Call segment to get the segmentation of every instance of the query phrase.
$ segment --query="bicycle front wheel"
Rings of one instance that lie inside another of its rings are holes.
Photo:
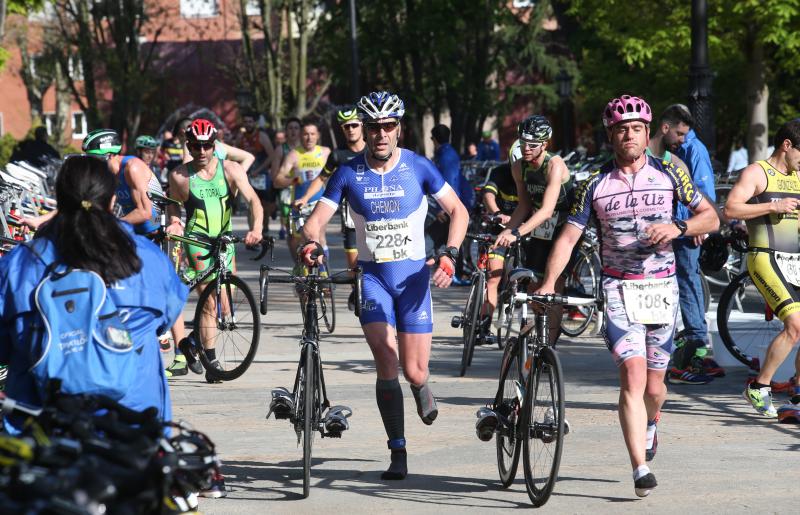
[[[304,354],[303,383],[303,440],[303,498],[308,498],[310,487],[310,477],[312,450],[314,438],[316,412],[315,397],[315,374],[316,370],[314,356],[314,348],[310,345],[306,345]]]
[[[498,468],[502,486],[506,488],[512,484],[516,476],[519,461],[521,442],[518,429],[524,398],[524,379],[516,342],[509,342],[505,349],[502,362],[498,389],[495,399],[493,408],[500,420],[496,435],[496,444]]]
[[[484,283],[485,279],[482,273],[478,273],[473,275],[472,283],[467,302],[462,317],[462,324],[463,344],[460,376],[464,376],[467,368],[471,363],[476,337],[476,331],[478,328],[478,319],[483,299]]]
[[[523,425],[522,432],[524,468],[527,492],[534,506],[542,506],[548,501],[557,478],[563,445],[565,422],[565,408],[561,366],[556,351],[545,346],[535,358],[535,368],[530,372],[523,413]]]
[[[759,370],[758,359],[760,347],[766,347],[783,329],[783,324],[775,313],[769,307],[747,272],[743,272],[732,281],[723,292],[720,298],[717,314],[717,323],[720,336],[725,346],[732,356],[745,365],[755,370]]]
[[[595,252],[587,252],[582,250],[571,269],[567,274],[565,284],[565,295],[590,296],[597,298],[600,285],[600,272],[599,259]],[[580,336],[590,324],[595,313],[596,307],[592,306],[565,306],[563,312],[561,323],[561,329],[564,334],[571,337]]]
[[[248,285],[237,276],[229,275],[220,280],[218,292],[214,281],[208,283],[199,298],[194,317],[194,333],[203,350],[215,349],[216,359],[223,370],[218,370],[211,366],[211,362],[204,351],[198,353],[202,363],[211,377],[224,381],[236,379],[244,373],[253,361],[258,347],[261,326],[259,312],[253,295]]]
[[[336,320],[335,306],[334,289],[332,284],[322,288],[320,298],[319,296],[321,310],[324,323],[329,334],[334,332]]]

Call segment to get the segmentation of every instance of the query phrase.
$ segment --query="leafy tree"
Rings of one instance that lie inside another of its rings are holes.
[[[610,98],[624,92],[642,95],[653,103],[655,111],[668,104],[685,98],[688,90],[688,69],[691,59],[691,12],[686,2],[679,0],[664,0],[658,9],[652,9],[652,3],[641,0],[572,0],[559,2],[564,22],[581,28],[571,33],[570,40],[582,77],[579,92],[582,98],[584,116],[596,124],[604,103]],[[710,0],[708,4],[708,21],[710,64],[715,73],[714,102],[718,131],[725,142],[747,131],[751,159],[763,157],[769,131],[768,105],[772,107],[773,117],[777,122],[795,115],[789,105],[797,105],[798,94],[785,88],[775,102],[770,102],[768,83],[776,82],[786,87],[800,70],[800,37],[794,29],[800,21],[800,0]]]

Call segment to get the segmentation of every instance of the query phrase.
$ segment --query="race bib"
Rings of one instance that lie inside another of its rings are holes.
[[[800,254],[779,252],[775,251],[773,255],[777,264],[779,269],[788,283],[796,286],[800,285]]]
[[[258,174],[257,176],[249,178],[251,186],[255,189],[261,190],[265,190],[267,186],[267,180],[265,174]]]
[[[532,236],[535,238],[545,240],[552,240],[555,231],[558,218],[558,214],[556,213],[551,217],[543,222],[537,227],[536,227],[532,233]]]
[[[380,263],[409,259],[411,255],[411,226],[407,220],[380,220],[382,221],[366,222],[365,227],[366,231],[366,244],[373,257],[373,261]]]
[[[286,205],[290,205],[292,202],[292,193],[291,188],[283,188],[280,193],[280,197],[279,197],[282,204]]]
[[[678,300],[673,291],[673,277],[663,279],[622,280],[624,306],[629,320],[633,323],[660,325],[671,324],[674,320],[674,308]]]

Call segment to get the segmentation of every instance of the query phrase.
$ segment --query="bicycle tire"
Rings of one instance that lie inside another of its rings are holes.
[[[335,329],[336,317],[335,307],[334,288],[332,284],[323,288],[322,289],[319,299],[324,323],[329,334],[333,333]],[[328,294],[329,302],[324,299]]]
[[[761,345],[765,346],[783,329],[783,325],[775,314],[771,311],[760,293],[752,282],[748,272],[743,272],[736,277],[725,289],[721,295],[717,312],[717,322],[719,334],[728,352],[736,359],[753,370],[759,370],[758,350]],[[733,311],[737,312],[736,321],[732,322],[730,318]]]
[[[198,340],[198,355],[210,378],[226,381],[233,380],[241,376],[250,366],[255,356],[259,344],[261,324],[260,317],[253,294],[248,285],[240,278],[234,275],[229,275],[221,279],[221,290],[234,300],[229,304],[234,307],[233,316],[228,315],[222,328],[216,321],[216,314],[213,328],[216,332],[214,347],[218,353],[216,357],[224,371],[218,371],[210,366],[210,361],[203,350],[207,348],[202,314],[203,308],[211,295],[216,292],[214,282],[209,283],[199,297],[193,321],[195,336]],[[248,336],[237,332],[238,327],[250,332]],[[238,342],[248,346],[243,349]],[[234,331],[237,337],[234,342]],[[219,345],[221,337],[224,341]]]
[[[518,428],[524,397],[521,392],[524,387],[521,363],[519,363],[519,355],[515,342],[509,342],[504,352],[500,374],[498,388],[494,401],[493,408],[501,419],[495,438],[497,455],[498,469],[502,487],[507,488],[513,483],[518,468],[521,444]]]
[[[268,272],[265,268],[259,271],[259,303],[260,313],[262,316],[266,316],[268,312],[268,295],[269,279]]]
[[[314,437],[314,430],[315,406],[314,402],[315,380],[315,371],[314,353],[312,345],[305,345],[304,356],[303,400],[304,404],[303,411],[303,498],[308,498],[310,489],[310,481],[311,461]]]
[[[528,378],[523,416],[524,424],[522,432],[524,472],[527,492],[534,506],[539,507],[547,503],[557,479],[563,447],[565,408],[561,366],[557,353],[549,347],[543,347],[535,358],[536,363]],[[547,460],[543,467],[538,467]]]
[[[462,327],[463,343],[460,375],[462,378],[471,362],[476,338],[475,331],[482,302],[480,298],[483,291],[485,278],[481,272],[473,275],[472,282],[468,298],[462,316]]]
[[[598,270],[594,263],[595,252],[588,252],[582,249],[566,277],[564,294],[582,296],[587,295],[597,298],[600,281]],[[561,331],[569,337],[578,337],[588,328],[595,314],[596,305],[589,306],[564,306],[561,322]]]

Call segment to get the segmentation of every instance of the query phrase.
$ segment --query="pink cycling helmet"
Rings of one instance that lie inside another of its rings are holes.
[[[643,99],[633,96],[627,95],[623,95],[612,100],[607,104],[603,114],[603,123],[606,128],[610,128],[623,121],[640,120],[648,123],[652,121],[652,112],[649,105]]]

